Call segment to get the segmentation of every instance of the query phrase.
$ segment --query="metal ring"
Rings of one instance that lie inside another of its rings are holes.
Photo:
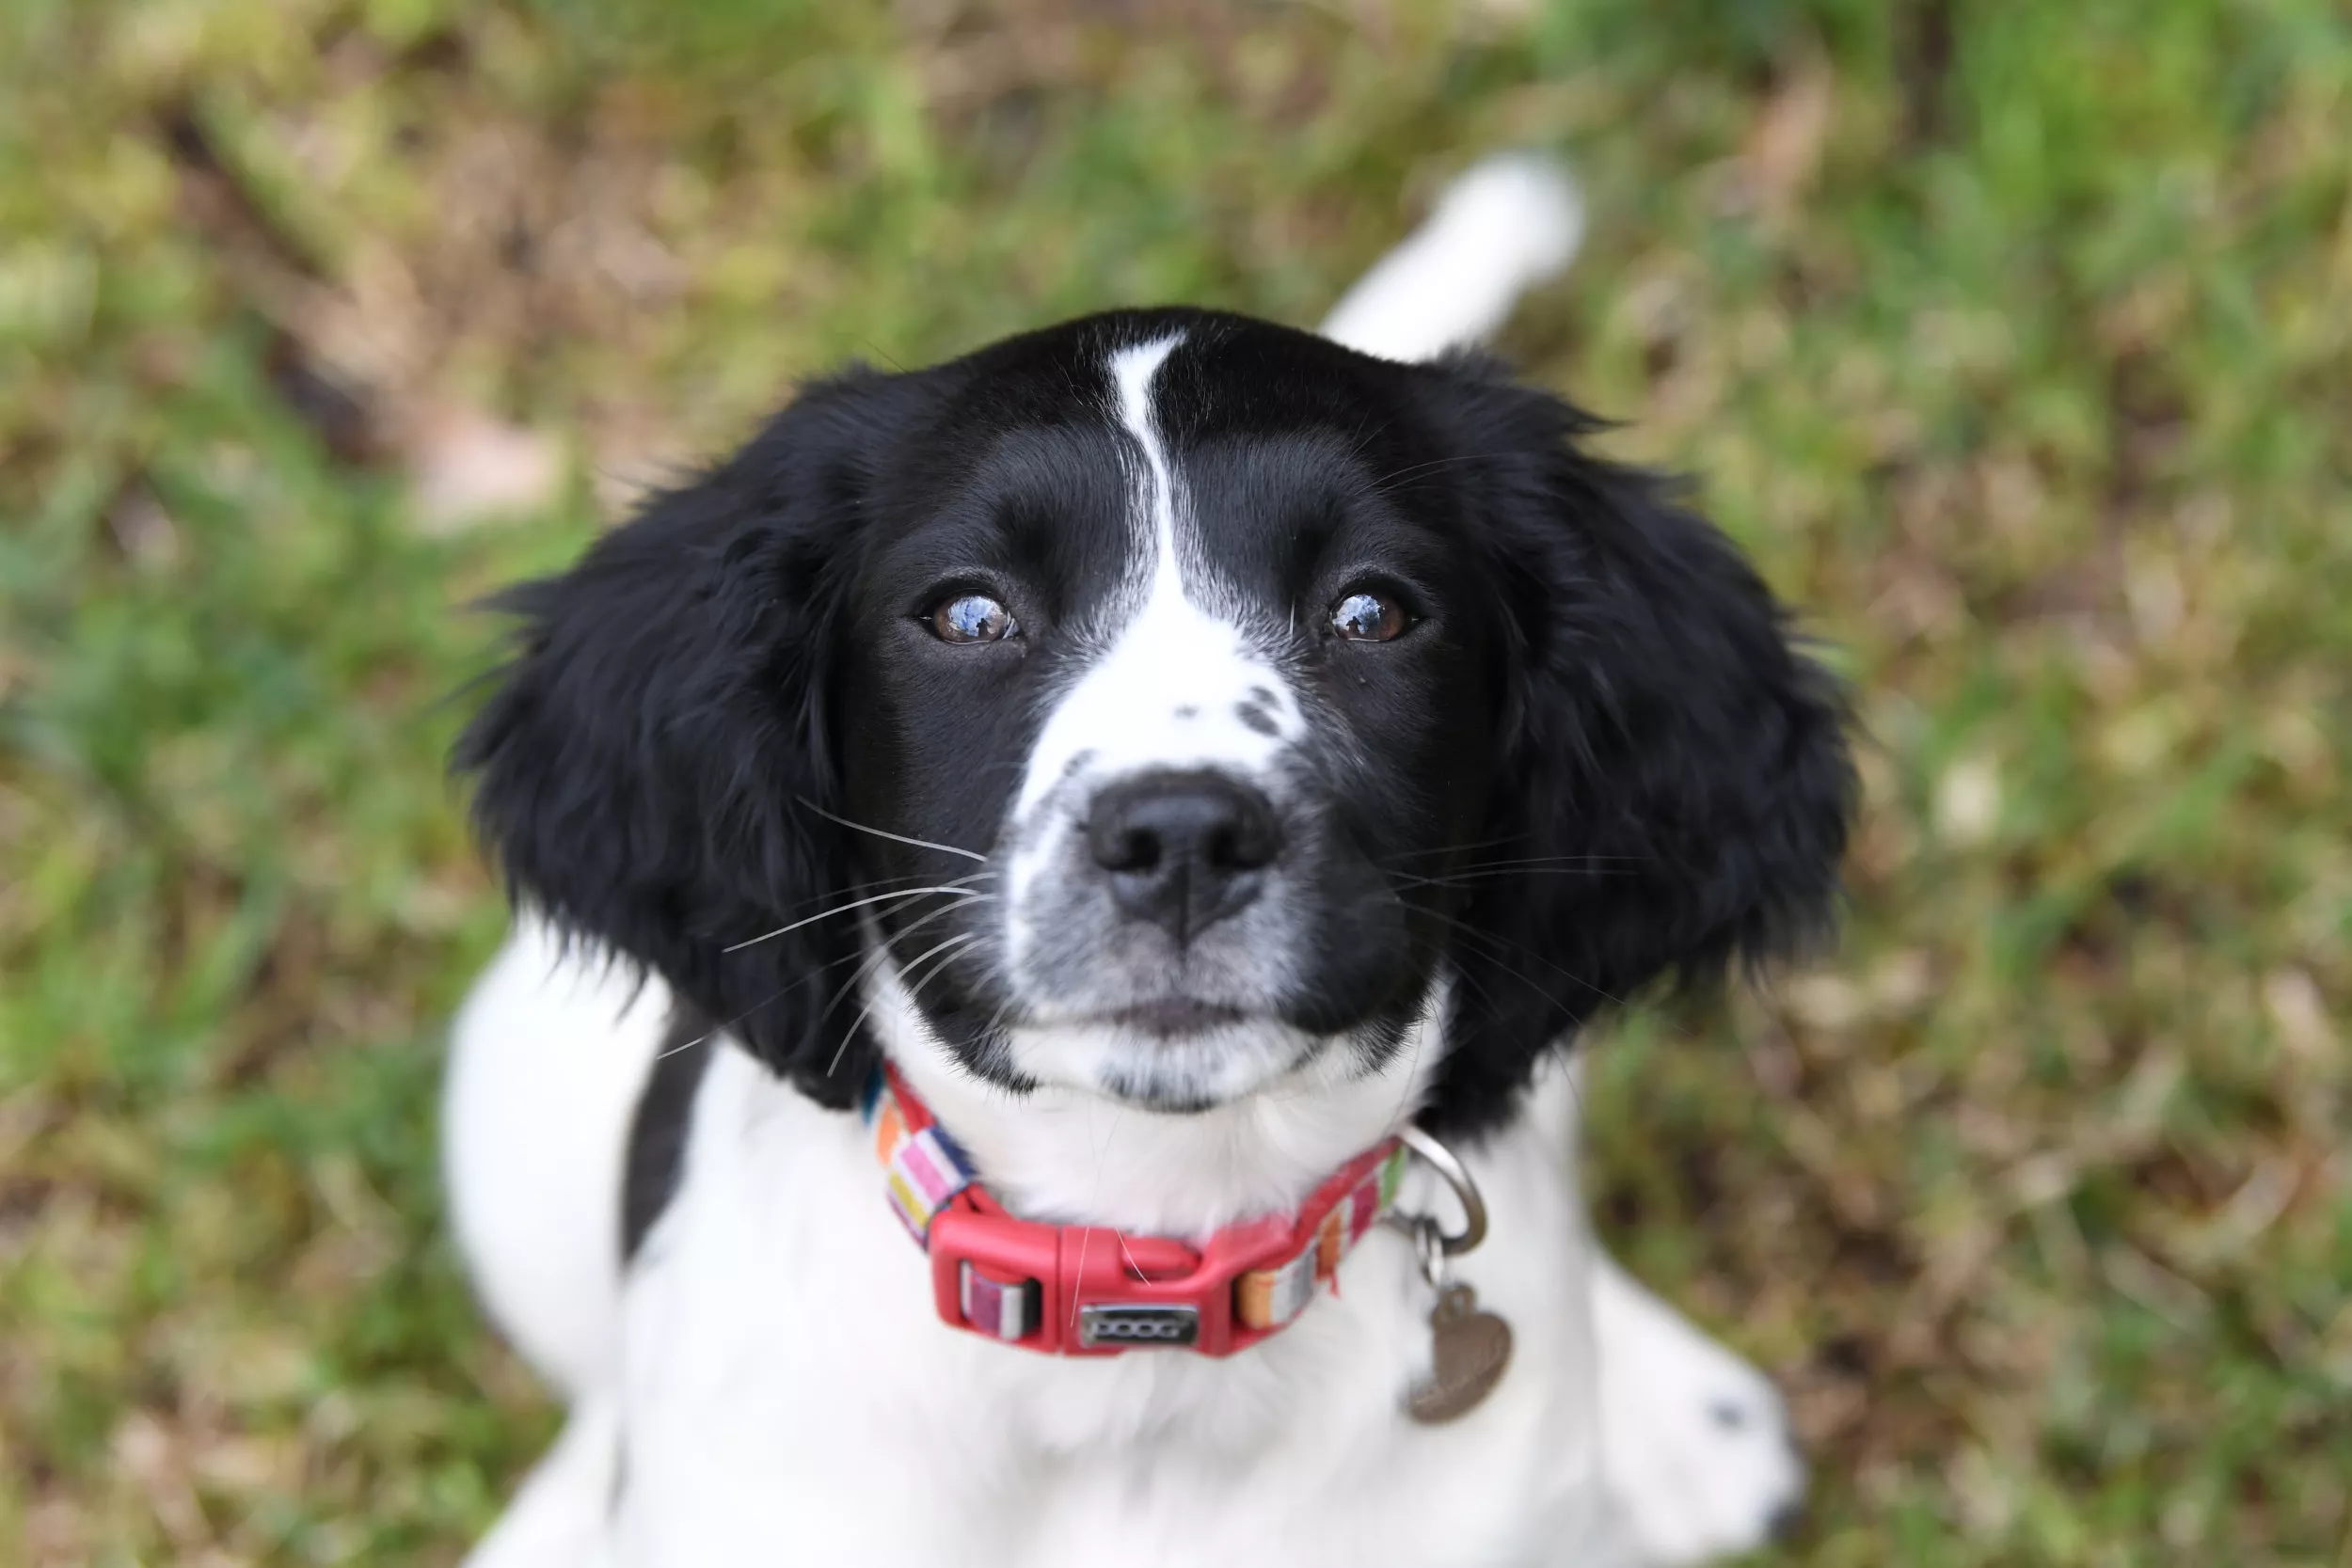
[[[1445,1281],[1446,1271],[1442,1234],[1436,1221],[1426,1215],[1415,1216],[1409,1227],[1418,1264],[1425,1281],[1434,1289],[1442,1290]]]
[[[1408,1124],[1398,1131],[1399,1140],[1417,1156],[1433,1167],[1451,1188],[1464,1213],[1465,1228],[1457,1235],[1438,1234],[1438,1244],[1445,1257],[1458,1256],[1473,1249],[1483,1241],[1488,1228],[1487,1212],[1477,1186],[1458,1158],[1441,1143],[1419,1128]]]

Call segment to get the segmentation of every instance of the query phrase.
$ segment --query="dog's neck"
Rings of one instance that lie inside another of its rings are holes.
[[[1238,1219],[1292,1208],[1343,1164],[1404,1124],[1417,1109],[1442,1056],[1443,987],[1435,988],[1421,1019],[1375,1073],[1350,1070],[1343,1051],[1330,1050],[1250,1095],[1200,1112],[1161,1113],[1074,1089],[1045,1085],[1022,1095],[978,1080],[954,1059],[890,976],[880,979],[868,1016],[878,1040],[899,1072],[971,1157],[987,1187],[1014,1213],[1044,1221],[1108,1226],[1138,1233],[1197,1238]]]

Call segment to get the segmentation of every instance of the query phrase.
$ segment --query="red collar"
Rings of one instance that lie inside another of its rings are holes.
[[[948,1325],[1049,1354],[1102,1355],[1139,1347],[1178,1347],[1217,1357],[1247,1348],[1295,1322],[1321,1281],[1333,1282],[1338,1262],[1392,1205],[1406,1154],[1399,1139],[1388,1139],[1342,1166],[1293,1213],[1269,1215],[1216,1230],[1201,1246],[1104,1227],[1048,1225],[1010,1215],[978,1182],[970,1160],[893,1069],[885,1066],[869,1085],[864,1107],[894,1210],[930,1258],[936,1308]]]

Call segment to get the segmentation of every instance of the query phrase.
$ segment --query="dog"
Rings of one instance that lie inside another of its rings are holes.
[[[564,1433],[470,1560],[479,1568],[589,1564],[1543,1564],[1681,1563],[1757,1544],[1793,1515],[1804,1480],[1772,1385],[1635,1284],[1596,1243],[1578,1196],[1573,1038],[1621,998],[1779,957],[1825,929],[1854,798],[1841,696],[1740,555],[1661,479],[1586,451],[1597,422],[1473,350],[1525,288],[1566,265],[1581,230],[1576,189],[1553,165],[1514,156],[1472,168],[1313,334],[1213,310],[1126,309],[1017,336],[934,369],[817,381],[730,459],[647,503],[566,573],[511,594],[519,640],[456,751],[479,830],[517,898],[516,930],[457,1018],[445,1101],[446,1168],[459,1243],[489,1316],[569,1402]]]

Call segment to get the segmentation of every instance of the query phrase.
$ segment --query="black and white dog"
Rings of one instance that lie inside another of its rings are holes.
[[[1838,697],[1748,565],[1661,481],[1581,451],[1593,421],[1464,350],[1575,247],[1575,193],[1546,165],[1507,159],[1474,169],[1315,335],[1208,310],[1121,310],[1017,337],[931,370],[820,381],[707,478],[657,499],[564,575],[517,591],[521,647],[460,746],[479,824],[520,898],[518,928],[455,1025],[446,1154],[458,1233],[489,1311],[571,1403],[565,1433],[472,1560],[488,1565],[1598,1564],[1687,1561],[1756,1544],[1793,1510],[1803,1481],[1772,1388],[1620,1273],[1593,1242],[1577,1191],[1574,1089],[1559,1048],[1612,1001],[1779,952],[1826,921],[1852,798]],[[1474,1190],[1489,1222],[1476,1251],[1446,1258]]]

